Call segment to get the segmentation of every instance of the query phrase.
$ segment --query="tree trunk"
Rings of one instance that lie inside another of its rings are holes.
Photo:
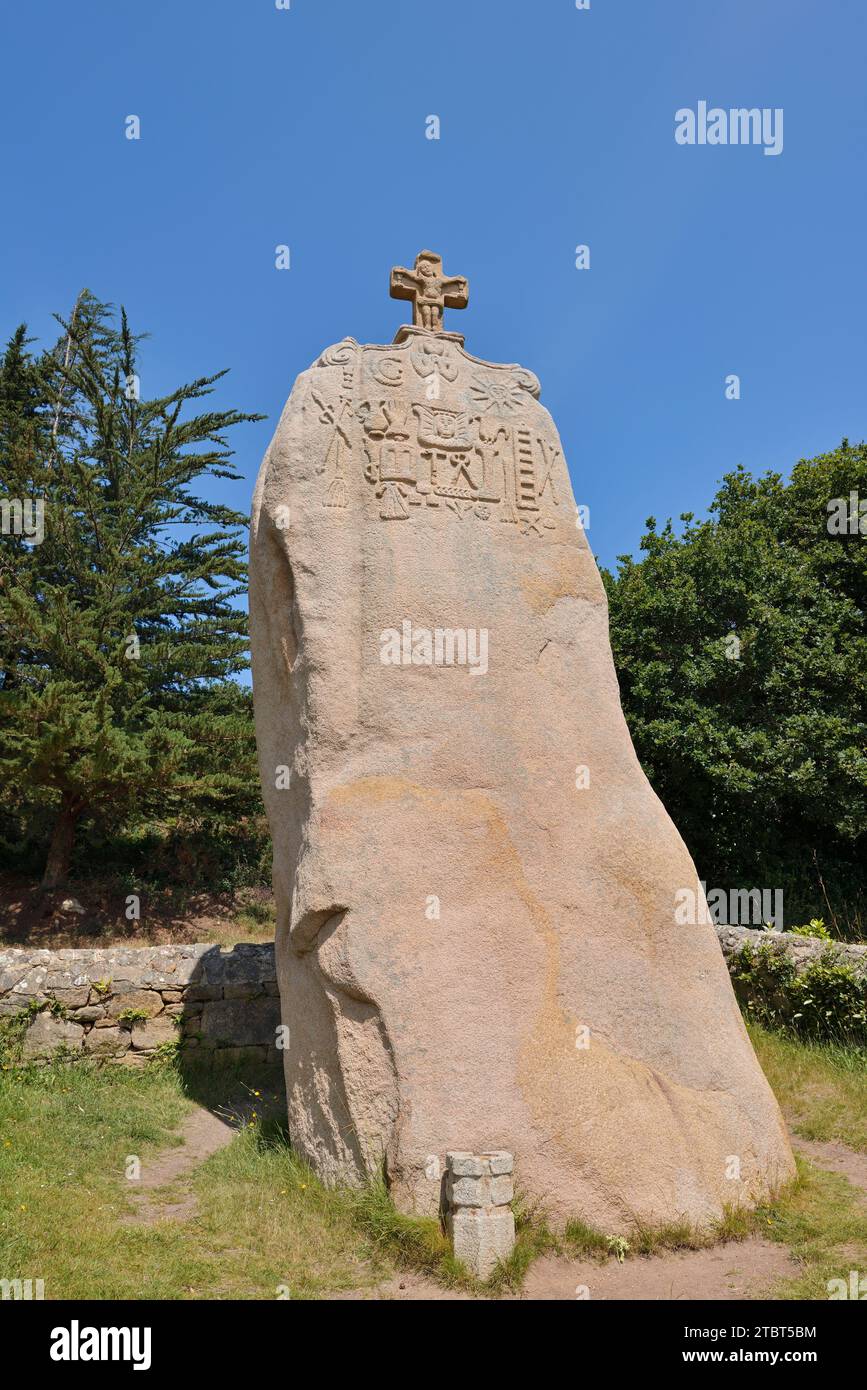
[[[83,809],[81,802],[70,793],[64,791],[57,820],[54,827],[41,886],[41,891],[50,891],[62,885],[65,880],[69,867],[73,850],[77,823]]]

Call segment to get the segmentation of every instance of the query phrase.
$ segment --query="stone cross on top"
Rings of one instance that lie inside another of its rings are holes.
[[[425,249],[417,255],[413,272],[400,266],[391,270],[390,297],[413,301],[413,323],[417,327],[436,332],[442,332],[444,308],[462,309],[467,307],[469,291],[468,281],[462,277],[448,277],[443,274],[442,257]]]

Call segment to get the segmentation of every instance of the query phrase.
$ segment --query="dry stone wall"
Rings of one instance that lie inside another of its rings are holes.
[[[800,975],[811,963],[827,957],[832,958],[835,964],[848,966],[856,976],[867,976],[867,946],[863,945],[827,941],[785,932],[779,932],[728,925],[721,925],[716,928],[725,959],[730,967],[734,959],[745,945],[755,947],[769,947],[776,952],[788,956]]]
[[[277,1061],[277,1031],[280,1021],[273,944],[239,944],[228,950],[207,944],[137,948],[34,950],[23,948],[0,950],[0,1018],[22,1021],[21,1061],[46,1061],[61,1051],[70,1056],[138,1066],[167,1046],[213,1053],[223,1059]]]
[[[228,950],[206,944],[141,948],[34,950],[19,947],[0,950],[0,1020],[30,1017],[23,1035],[21,1060],[45,1061],[62,1049],[66,1055],[137,1065],[154,1056],[164,1044],[215,1052],[222,1058],[276,1061],[281,1057],[276,1045],[280,1016],[273,944],[239,944]],[[828,943],[803,937],[726,925],[716,928],[723,952],[729,965],[744,944],[769,943],[792,958],[799,971],[829,950]],[[867,975],[867,946],[835,944],[833,954],[859,974]]]

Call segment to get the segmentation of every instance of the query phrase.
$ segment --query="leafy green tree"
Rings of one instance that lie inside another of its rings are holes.
[[[610,605],[612,643],[628,722],[643,766],[685,838],[703,878],[712,886],[783,887],[788,922],[830,915],[840,934],[860,934],[864,927],[867,869],[867,536],[857,529],[834,535],[828,530],[836,499],[867,501],[867,446],[844,441],[837,450],[797,464],[788,484],[775,472],[756,479],[741,468],[725,476],[706,521],[684,514],[682,535],[649,519],[640,562],[619,556],[617,575],[604,574]]]
[[[45,889],[61,884],[68,869],[78,826],[86,820],[109,827],[142,816],[170,817],[182,810],[239,815],[257,809],[258,799],[249,698],[233,678],[248,666],[246,619],[237,602],[245,591],[245,516],[199,495],[195,485],[205,478],[235,479],[225,433],[234,425],[262,417],[233,410],[190,412],[224,373],[198,379],[163,396],[145,399],[139,390],[138,344],[126,321],[85,290],[79,297],[55,348],[36,361],[29,355],[24,329],[15,332],[0,366],[0,505],[14,524],[17,505],[44,498],[43,537],[30,537],[6,524],[0,549],[0,777],[53,820],[43,880]]]

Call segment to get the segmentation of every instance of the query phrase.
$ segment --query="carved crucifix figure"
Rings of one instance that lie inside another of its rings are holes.
[[[462,277],[448,277],[444,275],[441,256],[429,251],[421,251],[416,258],[414,271],[401,267],[393,268],[391,273],[390,294],[393,298],[413,301],[413,321],[415,326],[436,332],[442,330],[444,308],[464,309],[467,305],[469,292],[468,281]]]

